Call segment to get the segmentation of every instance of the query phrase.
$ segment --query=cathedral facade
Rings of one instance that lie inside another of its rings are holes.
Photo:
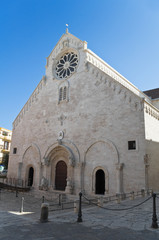
[[[8,178],[14,178],[28,183],[26,184],[37,191],[60,192],[71,194],[77,194],[81,191],[88,195],[97,195],[122,194],[132,191],[137,191],[142,189],[153,188],[153,178],[159,176],[159,169],[156,165],[158,160],[157,157],[159,146],[159,94],[153,99],[150,91],[144,93],[139,90],[131,83],[94,53],[87,48],[87,43],[80,40],[66,31],[48,57],[46,67],[46,73],[13,123],[13,130],[8,172]],[[159,184],[154,187],[159,189]]]

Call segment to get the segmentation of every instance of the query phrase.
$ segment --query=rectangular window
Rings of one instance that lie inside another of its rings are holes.
[[[9,149],[9,142],[5,141],[4,144],[4,149],[7,150]]]
[[[17,152],[17,148],[13,148],[13,154],[16,154]]]
[[[8,133],[4,131],[2,133],[3,136],[8,136]]]
[[[136,141],[135,140],[133,141],[128,141],[128,150],[136,150]]]

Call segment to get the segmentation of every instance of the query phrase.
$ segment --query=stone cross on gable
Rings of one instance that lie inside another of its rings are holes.
[[[64,121],[67,117],[63,114],[61,114],[61,115],[58,119],[60,122],[62,127]]]

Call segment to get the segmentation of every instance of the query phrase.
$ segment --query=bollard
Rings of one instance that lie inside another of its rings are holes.
[[[40,222],[45,223],[43,222],[48,222],[48,216],[49,208],[49,204],[47,203],[42,203],[41,208],[41,213]]]
[[[23,213],[24,200],[24,197],[22,197],[21,200],[21,205],[20,212]]]
[[[78,217],[77,222],[82,222],[82,213],[81,208],[82,200],[81,202],[82,195],[81,191],[79,194],[79,206]]]
[[[151,228],[157,229],[158,227],[157,219],[156,210],[156,195],[154,192],[152,196],[153,198],[153,210],[152,223]]]
[[[133,191],[129,194],[131,194],[131,200],[134,200],[134,191]]]
[[[42,197],[42,203],[46,202],[45,201],[45,199],[43,195]]]

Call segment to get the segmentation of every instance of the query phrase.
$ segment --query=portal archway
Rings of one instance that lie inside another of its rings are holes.
[[[29,168],[28,179],[28,186],[32,186],[33,185],[34,175],[34,171],[33,167],[31,167]]]
[[[105,193],[105,174],[103,170],[101,169],[100,169],[96,171],[95,180],[95,194],[100,194],[104,195]]]
[[[58,190],[65,191],[65,190],[67,183],[66,178],[67,180],[67,166],[65,162],[61,160],[56,164],[55,182],[55,189]]]

